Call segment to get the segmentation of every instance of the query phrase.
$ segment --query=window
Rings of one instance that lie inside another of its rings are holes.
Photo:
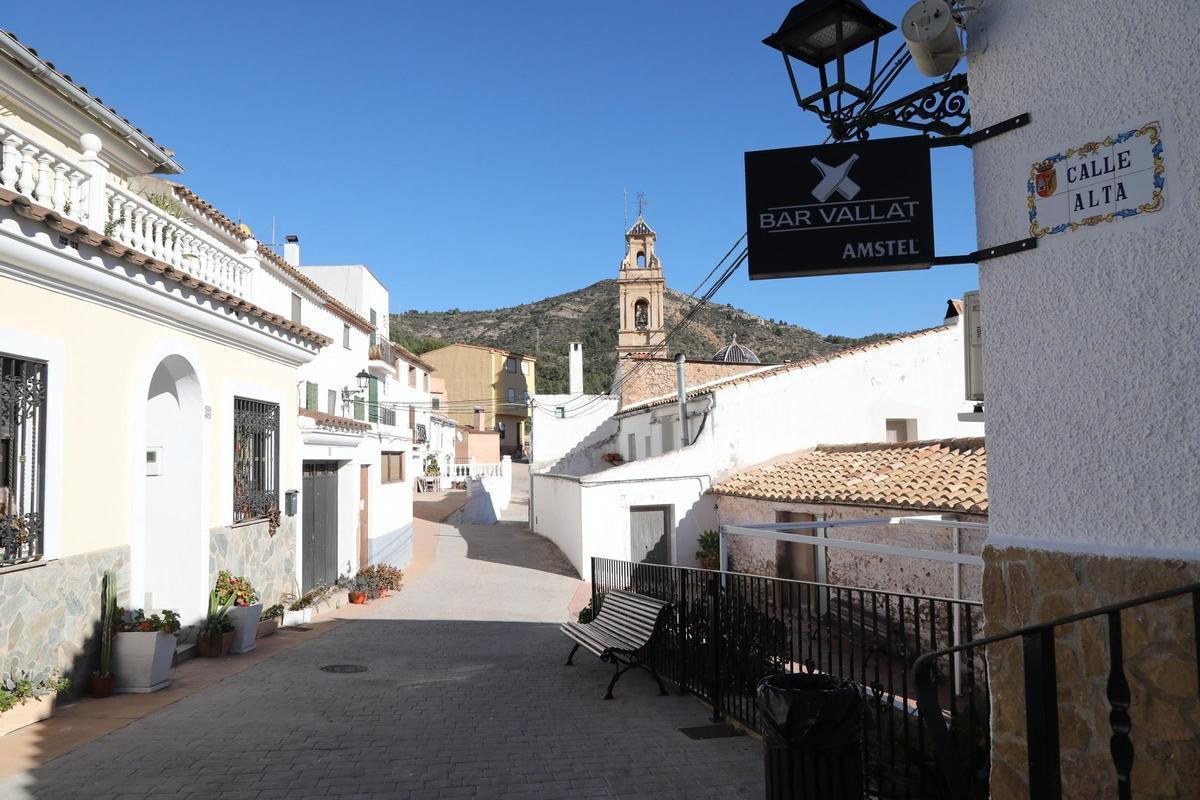
[[[634,306],[634,326],[636,330],[646,330],[650,327],[649,310],[649,304],[647,300],[643,299],[638,299]]]
[[[506,358],[504,368],[506,372],[515,374],[517,370],[516,363],[516,358],[511,357]]]
[[[507,426],[505,422],[501,421],[496,421],[496,429],[499,433],[502,441],[507,439]]]
[[[373,328],[376,327],[377,319],[377,315],[375,309],[370,309],[369,314],[370,323]]]
[[[274,509],[278,508],[279,436],[279,405],[241,398],[234,398],[233,517],[235,523],[264,518]]]
[[[565,406],[558,406],[555,410],[555,417],[559,419],[565,419]]]
[[[892,443],[897,443],[917,440],[917,421],[914,419],[887,419],[885,423],[886,437],[886,441]]]
[[[516,388],[507,388],[507,399],[509,403],[516,403]]]
[[[437,397],[432,397],[432,410],[440,410],[440,404],[441,400]]]
[[[661,421],[661,434],[662,452],[667,453],[674,449],[675,444],[674,421],[671,419],[665,419]]]
[[[409,428],[415,431],[416,425],[416,407],[411,405],[409,407]]]
[[[646,258],[644,252],[638,252],[636,257],[637,269],[644,269],[646,265]]]
[[[384,484],[403,482],[405,479],[405,452],[383,452],[381,455],[381,479]]]
[[[43,515],[47,364],[0,354],[0,567],[41,559],[44,548],[44,519]]]
[[[648,433],[645,437],[644,443],[645,447],[644,452],[647,457],[651,457],[652,453],[652,437]]]
[[[423,391],[427,393],[430,391],[430,377],[428,372],[423,373]]]
[[[306,397],[305,408],[309,410],[319,410],[318,406],[319,390],[318,384],[310,382],[306,382]]]
[[[301,312],[302,302],[299,295],[293,293],[291,297],[291,320],[298,324],[301,322]]]
[[[369,380],[368,407],[368,421],[374,423],[379,423],[379,406],[378,402],[379,396],[379,380],[372,375]]]
[[[417,370],[415,366],[409,365],[408,368],[408,383],[409,387],[415,388],[417,384]]]
[[[343,324],[343,347],[346,349],[351,349],[350,334],[350,324]]]
[[[636,434],[630,433],[628,436],[628,461],[635,461],[637,457]]]
[[[327,393],[327,413],[331,415],[337,415],[337,395],[336,390],[330,389]]]

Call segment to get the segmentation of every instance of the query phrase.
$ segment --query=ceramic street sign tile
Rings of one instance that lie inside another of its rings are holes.
[[[1165,176],[1164,145],[1160,122],[1151,121],[1035,160],[1031,165],[1027,183],[1027,201],[1031,236],[1042,238],[1075,232],[1122,220],[1141,219],[1162,209],[1165,201]]]

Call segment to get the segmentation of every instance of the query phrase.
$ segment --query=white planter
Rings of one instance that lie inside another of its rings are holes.
[[[257,628],[260,615],[263,609],[263,603],[258,603],[248,606],[236,606],[229,611],[229,616],[234,626],[234,635],[233,642],[229,650],[229,654],[237,654],[249,652],[256,647]]]
[[[152,632],[116,632],[113,648],[114,693],[144,693],[157,691],[168,686],[177,642],[176,634]]]
[[[53,714],[57,696],[51,693],[33,698],[27,698],[24,702],[20,702],[8,711],[0,713],[0,737],[21,728],[48,718]]]
[[[306,624],[311,620],[312,608],[308,607],[297,611],[285,610],[282,625],[285,627],[290,627]]]

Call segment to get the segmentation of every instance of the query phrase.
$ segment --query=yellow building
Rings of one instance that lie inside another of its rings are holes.
[[[532,356],[490,347],[466,344],[454,344],[421,354],[423,358],[436,368],[438,375],[445,380],[448,406],[447,415],[463,425],[475,425],[475,407],[483,409],[486,428],[501,432],[500,447],[503,454],[513,454],[527,446],[530,411],[527,398],[536,392],[535,375],[536,359]]]

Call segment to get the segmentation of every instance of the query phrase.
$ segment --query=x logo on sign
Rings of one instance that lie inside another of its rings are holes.
[[[818,169],[822,176],[822,180],[812,191],[813,196],[821,203],[826,202],[833,193],[838,192],[845,200],[851,200],[859,193],[860,187],[847,175],[850,169],[858,159],[858,154],[852,154],[846,161],[839,165],[834,167],[825,164],[815,157],[811,159],[811,163]]]

